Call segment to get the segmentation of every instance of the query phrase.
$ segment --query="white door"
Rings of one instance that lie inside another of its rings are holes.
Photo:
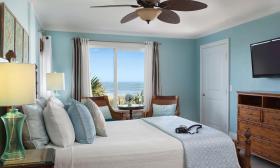
[[[219,41],[201,46],[200,50],[201,70],[201,115],[201,122],[206,125],[211,127],[222,131],[228,134],[229,112],[229,49],[228,40]]]

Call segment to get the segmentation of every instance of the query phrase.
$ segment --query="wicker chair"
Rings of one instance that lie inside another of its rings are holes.
[[[153,115],[153,104],[163,105],[167,105],[176,104],[176,110],[175,115],[179,116],[180,115],[179,106],[179,97],[177,96],[154,96],[151,101],[151,104],[149,110],[144,113],[145,117],[152,117]]]
[[[128,117],[128,115],[126,111],[122,111],[116,110],[113,109],[109,102],[108,96],[101,96],[97,97],[85,97],[83,98],[88,98],[95,102],[99,107],[102,106],[108,106],[109,109],[112,117],[112,120],[126,120]]]

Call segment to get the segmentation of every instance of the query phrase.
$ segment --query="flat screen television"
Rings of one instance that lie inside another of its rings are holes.
[[[274,39],[266,41],[253,44],[250,45],[251,49],[252,68],[253,72],[253,76],[254,78],[267,77],[280,77],[280,38],[276,39]]]

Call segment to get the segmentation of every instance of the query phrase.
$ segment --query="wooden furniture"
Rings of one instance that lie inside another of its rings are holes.
[[[55,150],[50,148],[49,149],[33,150],[26,150],[26,154],[24,159],[22,160],[3,161],[0,162],[0,167],[7,168],[52,168],[54,167],[55,157]]]
[[[151,101],[151,104],[149,110],[144,113],[145,117],[152,117],[153,115],[153,104],[163,105],[167,105],[176,104],[176,110],[175,115],[179,116],[180,115],[179,106],[179,97],[177,96],[154,96]]]
[[[118,105],[118,108],[121,110],[128,110],[130,115],[130,119],[134,119],[133,118],[132,114],[133,116],[133,110],[140,110],[144,109],[144,105],[140,104],[135,104],[131,105],[130,106],[128,105]]]
[[[128,112],[122,111],[117,111],[112,108],[109,102],[108,96],[100,96],[98,97],[85,97],[82,99],[87,98],[88,98],[92,100],[99,106],[108,106],[109,109],[113,120],[124,120],[128,118],[127,113]]]
[[[247,129],[244,134],[245,140],[244,142],[234,140],[236,151],[238,158],[239,163],[241,167],[242,168],[251,168],[251,133],[249,129]],[[240,147],[243,146],[244,146],[244,150]]]
[[[244,135],[245,130],[249,129],[252,135],[251,142],[252,142],[251,146],[252,154],[263,158],[276,164],[280,165],[280,103],[280,93],[275,93],[253,92],[238,92],[238,127],[237,136],[238,142],[244,141],[245,138]],[[244,144],[240,146],[244,149]]]

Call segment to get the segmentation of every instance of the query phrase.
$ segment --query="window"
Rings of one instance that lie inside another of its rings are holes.
[[[130,103],[141,104],[143,103],[144,77],[144,45],[138,44],[125,43],[93,42],[90,48],[90,74],[92,81],[92,86],[93,96],[108,95],[111,105],[115,107],[120,104],[125,104],[129,103],[125,99],[126,95],[128,95],[134,99]]]

